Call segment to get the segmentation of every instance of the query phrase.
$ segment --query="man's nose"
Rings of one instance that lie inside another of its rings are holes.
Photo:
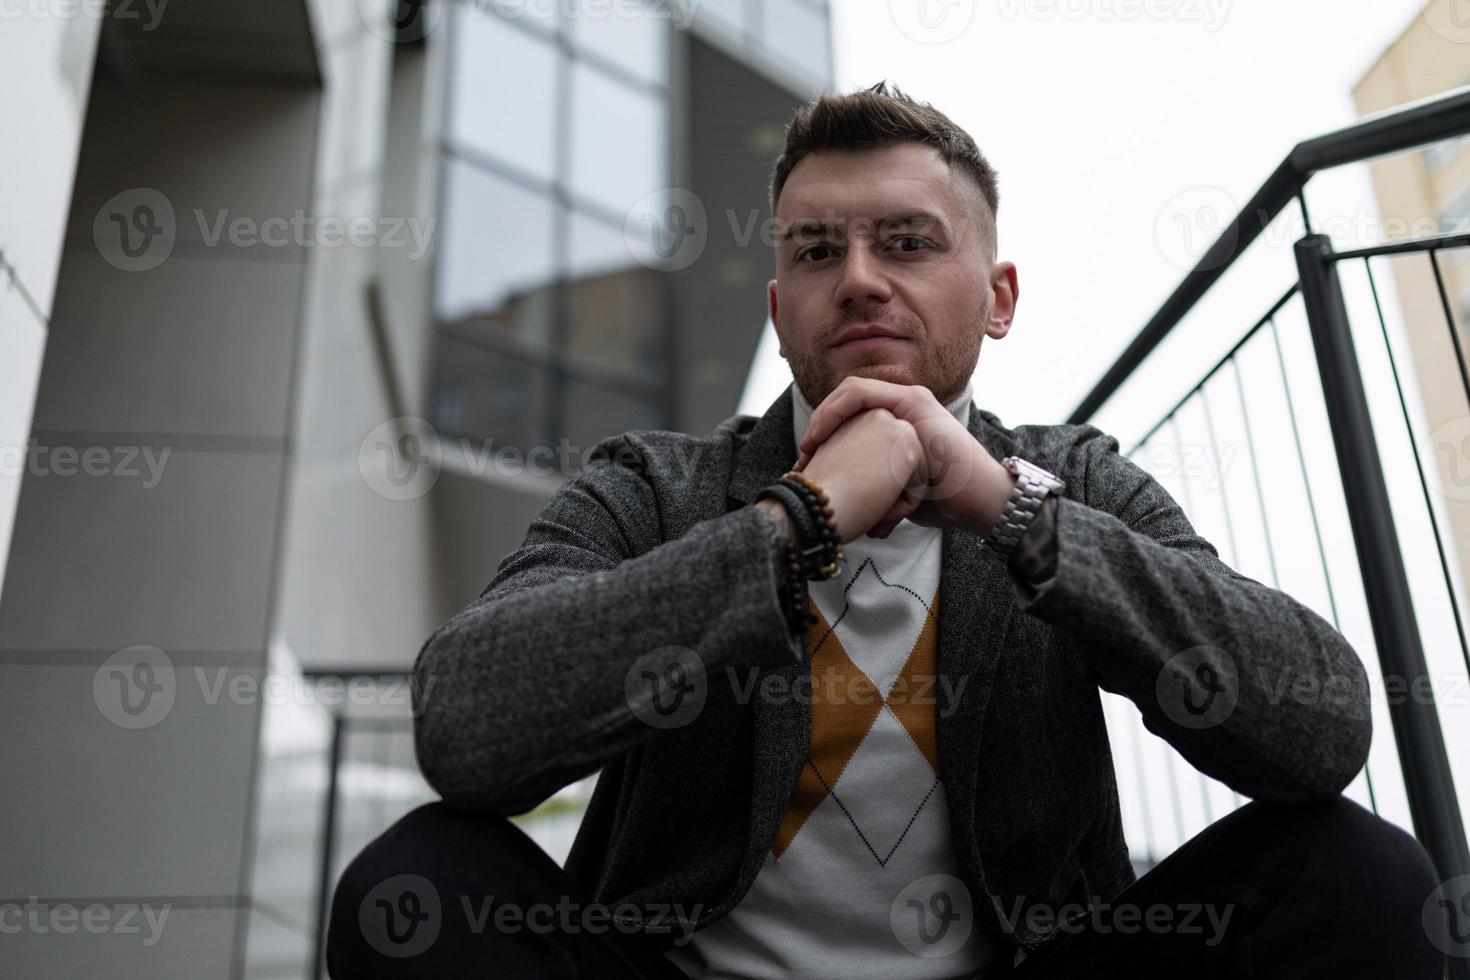
[[[869,243],[853,241],[848,249],[843,261],[841,278],[835,299],[839,307],[845,307],[851,304],[862,304],[870,300],[886,302],[891,298],[891,288],[882,260],[875,246]]]

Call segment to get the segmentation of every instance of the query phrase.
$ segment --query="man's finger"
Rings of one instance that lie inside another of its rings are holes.
[[[880,380],[849,377],[814,410],[799,447],[803,451],[813,451],[845,422],[856,414],[872,408],[886,408],[897,417],[904,418],[904,401],[911,396],[909,388]]]

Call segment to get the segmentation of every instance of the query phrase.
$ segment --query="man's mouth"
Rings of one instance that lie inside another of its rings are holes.
[[[901,342],[907,339],[891,329],[874,323],[847,329],[838,335],[833,346],[857,349],[863,349],[880,347],[886,344]]]

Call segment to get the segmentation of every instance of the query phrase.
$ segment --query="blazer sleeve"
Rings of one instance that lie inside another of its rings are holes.
[[[564,786],[597,770],[655,733],[637,704],[644,687],[626,682],[641,657],[673,647],[709,672],[733,663],[786,663],[803,654],[780,608],[777,589],[780,555],[767,515],[749,506],[694,524],[677,540],[663,541],[658,500],[639,461],[641,450],[621,436],[599,445],[605,459],[562,486],[531,524],[521,547],[506,557],[482,594],[433,632],[420,650],[414,668],[415,751],[428,783],[453,807],[511,815],[528,811]]]
[[[1197,769],[1253,799],[1289,802],[1331,798],[1342,792],[1366,762],[1372,731],[1367,676],[1362,662],[1345,637],[1315,612],[1286,594],[1236,572],[1219,559],[1216,548],[1195,531],[1175,501],[1153,477],[1121,453],[1115,438],[1087,424],[1071,453],[1083,476],[1056,504],[1056,574],[1036,590],[1015,583],[1020,609],[1074,633],[1079,651],[1106,690],[1128,697],[1139,709],[1145,728],[1169,742]]]

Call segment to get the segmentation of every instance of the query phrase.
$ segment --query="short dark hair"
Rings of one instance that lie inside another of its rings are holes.
[[[776,160],[769,190],[769,202],[773,218],[781,192],[795,166],[809,154],[828,151],[854,151],[881,148],[905,142],[915,142],[935,147],[950,166],[961,170],[976,183],[994,217],[998,208],[997,175],[970,135],[929,104],[916,101],[885,80],[865,89],[842,95],[822,94],[819,98],[798,108],[786,127],[784,150]]]

